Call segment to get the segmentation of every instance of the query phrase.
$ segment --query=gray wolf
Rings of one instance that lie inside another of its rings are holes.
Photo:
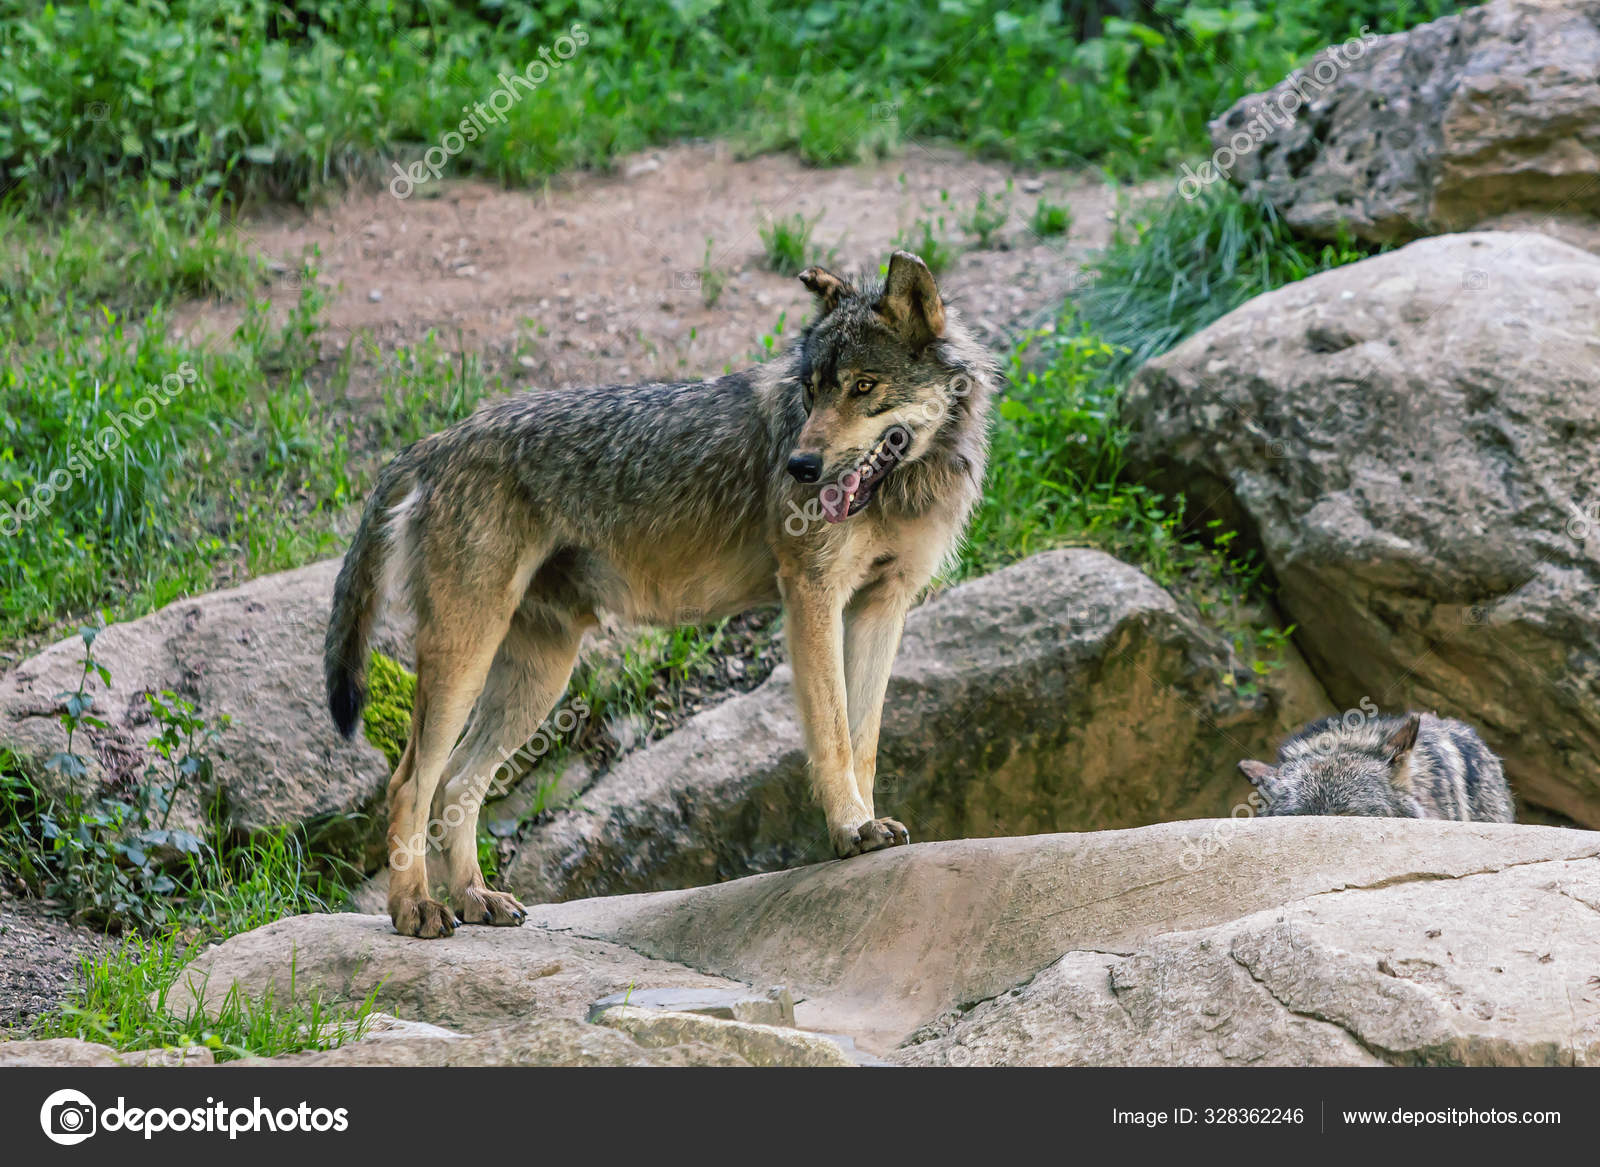
[[[1514,803],[1499,760],[1470,725],[1428,713],[1323,718],[1301,729],[1280,745],[1276,767],[1253,759],[1238,764],[1265,800],[1264,815],[1336,815],[1450,819],[1459,821],[1514,822]]]
[[[904,825],[875,811],[873,792],[881,708],[908,607],[956,546],[981,491],[996,365],[947,305],[922,259],[896,251],[882,280],[856,284],[818,267],[799,275],[816,297],[816,319],[778,360],[705,382],[529,392],[487,404],[464,421],[405,449],[381,471],[338,578],[324,649],[329,708],[341,733],[353,735],[363,703],[370,631],[379,599],[395,593],[415,611],[417,686],[409,741],[389,784],[390,915],[399,933],[426,938],[449,936],[457,923],[515,925],[526,911],[512,896],[487,888],[477,861],[476,819],[492,768],[536,731],[567,686],[584,632],[600,620],[665,625],[718,619],[759,605],[780,603],[814,786],[836,854],[845,857],[910,841]],[[432,899],[421,857],[431,836],[443,853],[449,905]]]

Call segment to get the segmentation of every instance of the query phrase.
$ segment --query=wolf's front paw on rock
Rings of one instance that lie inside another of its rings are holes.
[[[881,818],[866,821],[857,827],[834,827],[831,832],[834,849],[839,858],[846,858],[867,852],[910,843],[909,832],[903,824],[890,818]]]
[[[441,902],[419,897],[390,903],[391,919],[397,932],[403,935],[426,939],[444,938],[452,935],[455,929],[455,915],[448,906]]]
[[[526,909],[519,901],[509,894],[481,888],[468,888],[459,896],[454,898],[456,912],[462,922],[469,925],[520,926],[526,919]]]

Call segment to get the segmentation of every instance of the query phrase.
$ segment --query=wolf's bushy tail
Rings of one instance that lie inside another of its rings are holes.
[[[412,483],[409,460],[403,455],[390,462],[380,474],[335,583],[332,608],[324,649],[325,679],[330,712],[339,731],[346,738],[352,737],[367,696],[368,645],[387,558],[393,552],[389,532],[385,529],[389,510]]]

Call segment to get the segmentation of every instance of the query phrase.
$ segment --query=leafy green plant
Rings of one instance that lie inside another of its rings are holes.
[[[91,677],[108,686],[110,672],[92,655],[98,629],[80,629],[85,655],[77,688],[59,694],[65,748],[46,759],[47,789],[29,778],[14,756],[0,757],[0,789],[5,815],[0,833],[0,869],[32,894],[48,897],[74,918],[106,930],[152,934],[177,926],[196,934],[225,934],[297,911],[328,908],[342,895],[330,874],[311,875],[313,865],[296,834],[288,829],[236,840],[213,799],[212,755],[228,722],[225,717],[213,728],[190,701],[171,692],[145,695],[156,733],[149,741],[152,760],[137,781],[95,781],[79,748],[81,734],[107,727],[93,712],[96,697],[89,689]],[[205,818],[199,835],[171,821],[172,810],[183,793],[190,792]]]

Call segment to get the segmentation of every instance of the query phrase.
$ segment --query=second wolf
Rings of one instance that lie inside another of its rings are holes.
[[[763,367],[705,382],[526,393],[485,406],[461,423],[405,449],[380,475],[337,581],[324,655],[330,709],[342,733],[353,734],[365,698],[368,643],[376,606],[387,591],[399,593],[415,611],[417,683],[409,741],[389,784],[390,915],[400,933],[428,938],[450,935],[457,922],[505,925],[524,919],[522,904],[486,887],[477,859],[477,813],[494,767],[532,736],[566,688],[584,632],[605,615],[630,623],[669,625],[710,620],[780,601],[813,780],[836,854],[845,856],[909,841],[905,826],[876,812],[873,793],[881,707],[907,609],[958,541],[981,489],[995,365],[944,303],[929,269],[916,256],[896,251],[881,285],[859,287],[818,267],[800,275],[817,299],[817,319],[783,357]],[[444,852],[449,905],[431,898],[424,859],[430,838]]]
[[[1312,722],[1282,743],[1276,767],[1253,759],[1239,762],[1240,768],[1267,801],[1263,815],[1341,815],[1449,819],[1463,821],[1514,822],[1514,806],[1500,761],[1470,725],[1431,714],[1379,715],[1371,705],[1372,714],[1349,722],[1336,716]]]

